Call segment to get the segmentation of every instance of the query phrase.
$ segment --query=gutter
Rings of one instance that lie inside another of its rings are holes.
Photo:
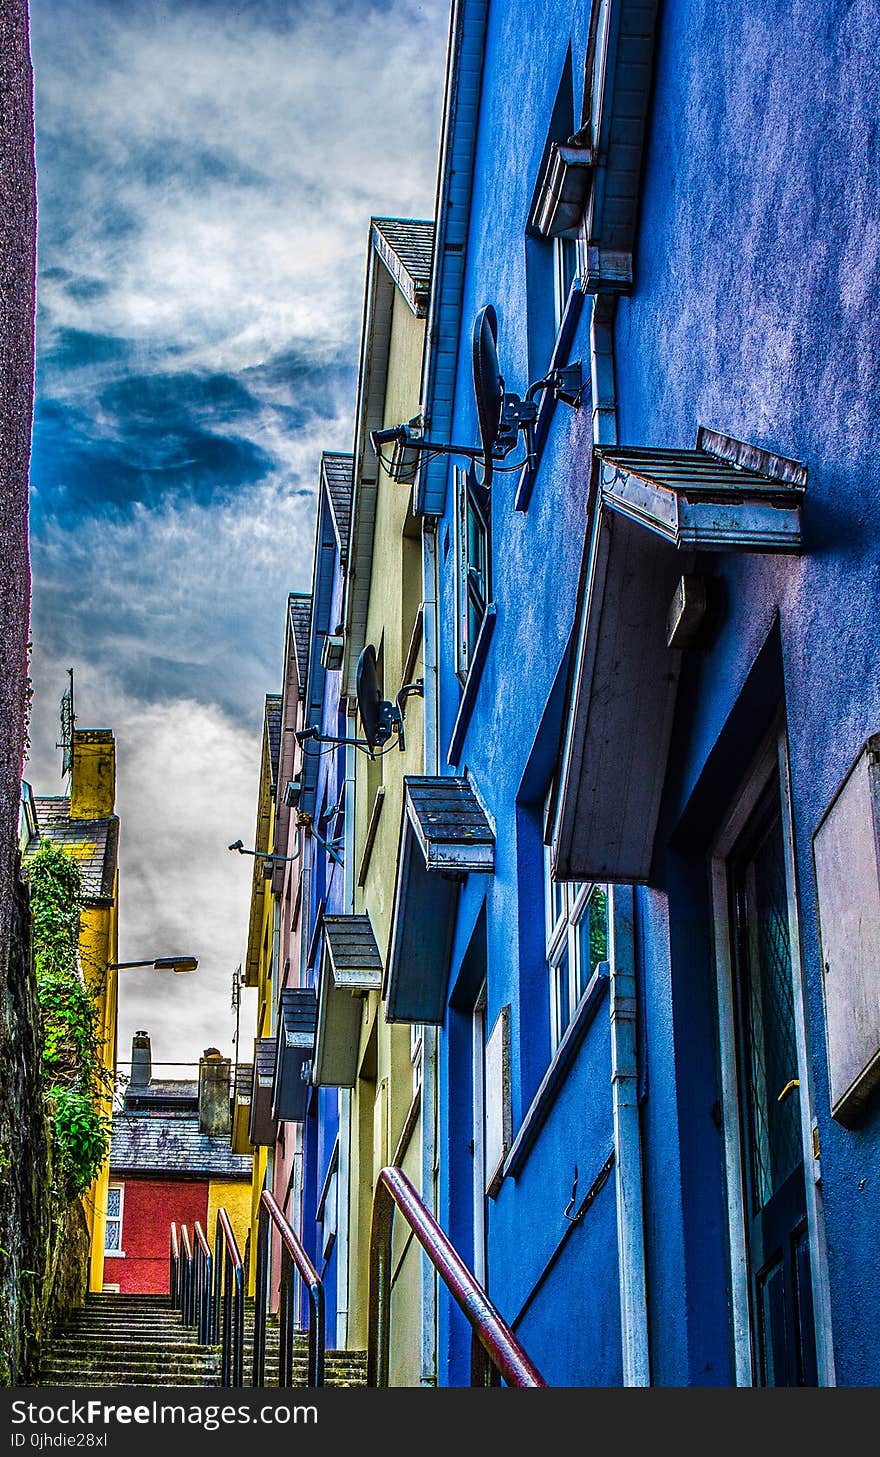
[[[643,1160],[638,1091],[637,1034],[637,988],[635,970],[635,898],[632,886],[609,884],[608,891],[613,1122],[615,1149],[615,1185],[618,1241],[623,1384],[630,1387],[650,1385],[643,1185]],[[593,439],[595,445],[617,445],[616,390],[614,360],[614,328],[617,305],[616,293],[598,293],[594,297],[590,336],[590,353]]]

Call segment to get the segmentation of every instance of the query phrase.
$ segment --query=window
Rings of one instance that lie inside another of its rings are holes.
[[[124,1252],[122,1246],[123,1184],[111,1184],[108,1189],[107,1202],[107,1211],[105,1227],[105,1255],[122,1256]]]
[[[412,1066],[412,1096],[415,1098],[422,1085],[423,1051],[423,1024],[410,1023],[410,1054]]]
[[[575,882],[553,882],[550,877],[550,847],[545,849],[545,893],[546,947],[550,981],[551,1051],[556,1051],[588,986],[597,964],[608,958],[607,914],[607,895],[604,887],[594,884]]]
[[[478,481],[474,467],[467,470],[456,469],[457,584],[456,641],[457,672],[462,682],[466,681],[473,658],[476,644],[491,596],[491,512],[489,492]]]
[[[580,239],[571,237],[555,237],[553,241],[554,259],[554,321],[557,334],[561,326],[572,283],[582,271],[582,248]]]

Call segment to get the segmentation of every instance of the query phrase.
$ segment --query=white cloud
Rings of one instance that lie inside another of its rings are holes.
[[[33,539],[35,696],[29,778],[42,793],[59,792],[56,707],[69,665],[75,666],[80,725],[113,727],[117,737],[122,828],[121,951],[124,960],[176,948],[200,955],[201,968],[194,978],[127,973],[120,1019],[120,1054],[139,1025],[151,1030],[156,1059],[193,1059],[209,1043],[230,1050],[229,977],[245,951],[250,864],[224,847],[253,833],[262,695],[279,687],[286,593],[310,586],[315,482],[320,450],[349,447],[354,399],[340,399],[340,371],[355,371],[369,215],[430,216],[433,200],[448,0],[343,7],[328,0],[285,7],[280,25],[259,5],[30,0],[38,138],[40,300],[39,388],[93,442],[125,446],[125,415],[100,405],[106,385],[134,376],[225,373],[240,378],[256,403],[229,424],[228,435],[259,445],[272,464],[268,479],[221,504],[178,498],[62,521],[51,514],[56,481],[44,482]],[[120,351],[84,351],[61,372],[52,359],[63,330],[119,341]],[[303,384],[257,368],[290,357],[311,366],[308,424],[291,430]]]

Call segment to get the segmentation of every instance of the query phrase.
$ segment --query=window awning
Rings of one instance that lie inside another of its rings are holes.
[[[279,1004],[273,1086],[272,1117],[280,1121],[302,1121],[306,1114],[314,1053],[317,1010],[316,995],[312,987],[282,989]]]
[[[234,1084],[231,1144],[232,1151],[238,1154],[249,1154],[253,1151],[248,1130],[252,1098],[254,1069],[251,1064],[241,1064],[236,1067]]]
[[[448,776],[428,777],[407,776],[404,780],[404,799],[392,920],[391,941],[383,991],[388,1022],[442,1023],[444,1015],[454,919],[460,883],[468,873],[489,874],[494,870],[494,833],[469,778]]]
[[[363,997],[369,992],[382,990],[382,960],[368,915],[328,916],[323,917],[324,939],[319,982],[317,1028],[312,1082],[320,1086],[354,1087],[356,1080]]]
[[[254,1041],[253,1085],[248,1130],[251,1144],[255,1146],[270,1146],[275,1143],[276,1126],[272,1111],[276,1038],[259,1038]]]
[[[584,211],[593,175],[594,158],[590,148],[581,145],[554,143],[550,147],[545,167],[539,181],[529,220],[529,230],[545,237],[577,237],[582,227]]]
[[[800,509],[807,478],[804,467],[709,432],[702,432],[696,451],[608,448],[595,451],[590,516],[579,600],[576,658],[568,704],[552,837],[552,863],[555,878],[636,883],[648,881],[669,750],[682,650],[667,643],[667,619],[670,607],[692,551],[798,552],[801,544]]]

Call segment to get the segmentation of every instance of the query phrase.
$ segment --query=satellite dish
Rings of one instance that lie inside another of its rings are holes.
[[[473,376],[480,435],[483,452],[484,466],[483,485],[487,487],[491,484],[493,466],[493,448],[498,437],[504,400],[504,382],[499,370],[497,351],[497,318],[493,305],[486,305],[476,315],[473,334]]]
[[[378,683],[378,671],[376,651],[372,644],[368,644],[359,655],[356,673],[356,696],[365,739],[371,751],[384,744],[392,734],[388,711],[391,706],[383,700]]]

